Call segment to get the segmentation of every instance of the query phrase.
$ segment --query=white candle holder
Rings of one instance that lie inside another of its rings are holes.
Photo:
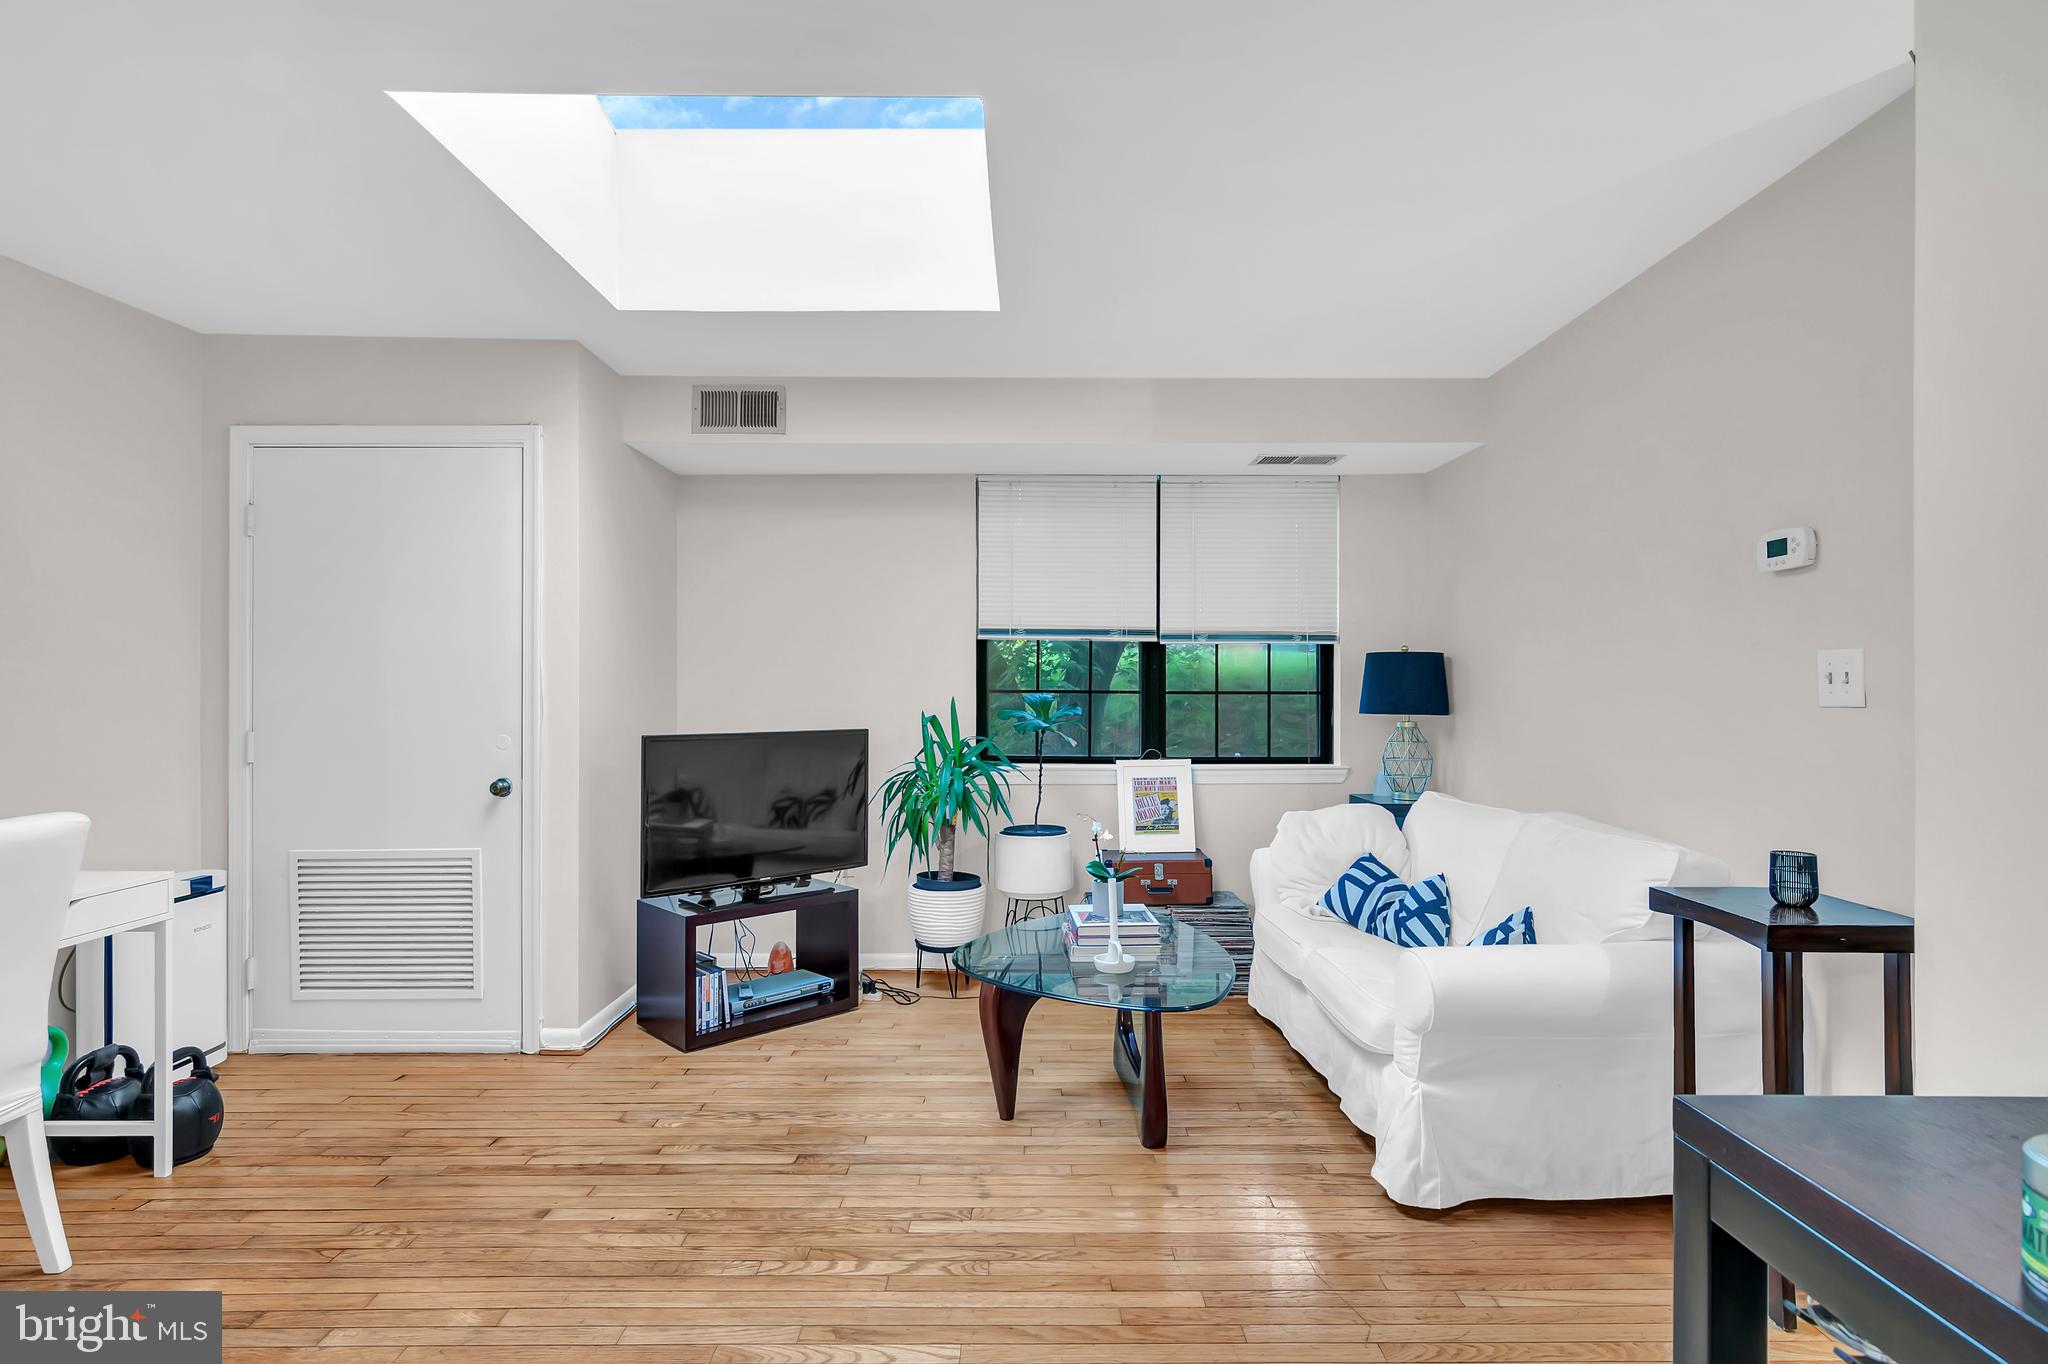
[[[1093,957],[1093,963],[1098,973],[1115,975],[1129,973],[1134,969],[1135,959],[1121,950],[1120,928],[1123,882],[1113,878],[1106,881],[1096,881],[1093,885],[1093,902],[1099,910],[1107,913],[1110,929],[1106,951]]]

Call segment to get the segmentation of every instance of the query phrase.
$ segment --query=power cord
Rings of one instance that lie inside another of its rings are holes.
[[[755,965],[754,954],[757,943],[755,932],[745,920],[733,920],[735,970],[740,980],[747,981],[755,979],[761,974]]]
[[[864,971],[861,974],[861,990],[864,995],[878,995],[898,1005],[909,1005],[917,1003],[921,997],[918,992],[883,982]]]

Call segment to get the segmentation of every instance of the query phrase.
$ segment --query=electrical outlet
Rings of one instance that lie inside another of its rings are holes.
[[[1861,708],[1866,706],[1864,651],[1858,648],[1820,650],[1818,656],[1819,705],[1823,707]]]

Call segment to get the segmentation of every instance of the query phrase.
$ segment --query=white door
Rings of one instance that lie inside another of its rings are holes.
[[[249,1038],[252,1049],[518,1049],[522,1024],[522,806],[530,797],[523,758],[524,454],[520,446],[256,446],[248,454],[249,724]]]

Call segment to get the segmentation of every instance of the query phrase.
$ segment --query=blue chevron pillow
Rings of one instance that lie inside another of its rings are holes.
[[[1467,946],[1496,945],[1535,944],[1537,940],[1533,925],[1533,911],[1526,907],[1511,914],[1497,925],[1476,935],[1468,942]]]
[[[1436,874],[1410,887],[1370,853],[1358,859],[1318,901],[1322,908],[1355,927],[1404,947],[1447,945],[1450,925],[1450,900],[1445,877]]]

